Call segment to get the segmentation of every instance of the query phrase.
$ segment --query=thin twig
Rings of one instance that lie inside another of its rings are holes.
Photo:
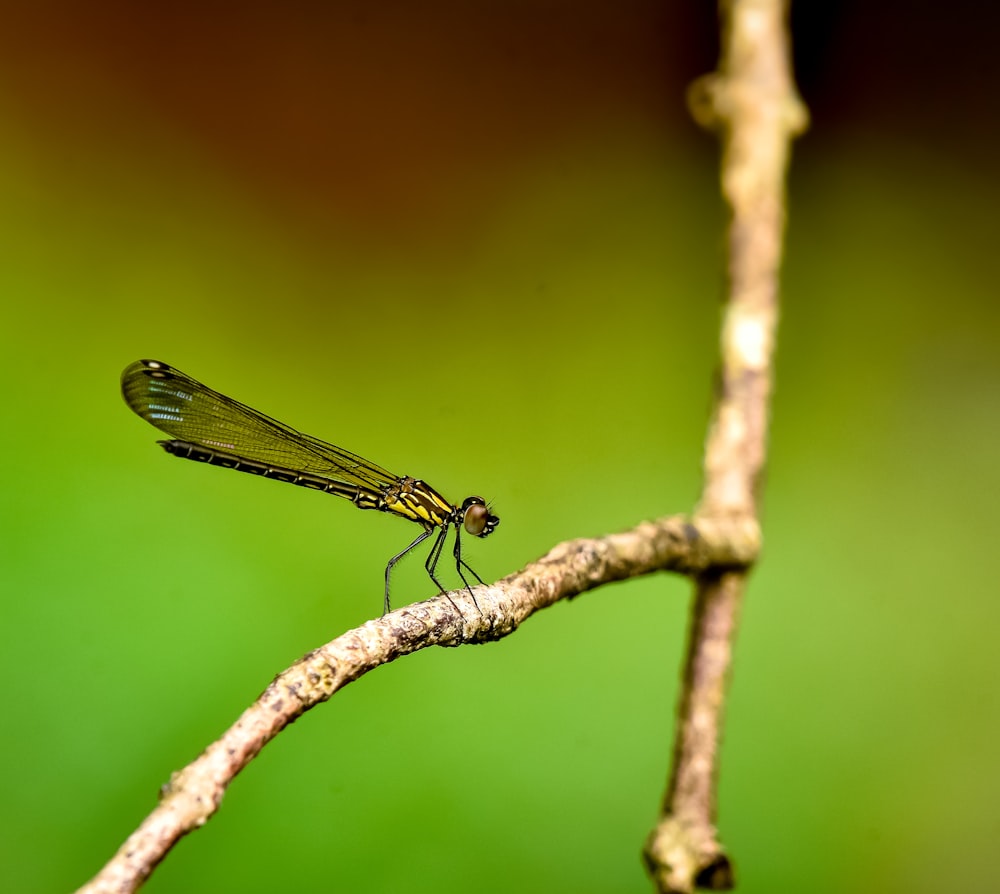
[[[159,804],[96,877],[79,891],[84,892],[134,892],[181,837],[204,824],[216,811],[230,782],[284,727],[372,669],[422,648],[487,642],[507,636],[535,611],[610,582],[664,570],[694,575],[715,567],[742,568],[759,550],[756,525],[672,517],[655,522],[645,522],[628,531],[600,538],[572,540],[558,545],[538,561],[493,585],[474,588],[478,612],[467,591],[461,590],[400,609],[346,633],[310,653],[280,674],[225,734],[185,768],[175,773],[162,791]]]
[[[806,126],[807,116],[792,83],[786,28],[786,3],[781,0],[733,0],[721,3],[723,38],[719,71],[695,82],[688,98],[698,122],[719,130],[723,143],[722,188],[731,212],[729,235],[729,292],[722,325],[720,381],[705,449],[705,481],[697,518],[741,520],[756,527],[766,452],[769,403],[773,374],[773,349],[778,313],[778,283],[785,215],[784,184],[791,139]],[[721,891],[734,885],[732,865],[716,835],[716,785],[726,689],[739,613],[750,567],[736,569],[714,568],[697,575],[671,774],[659,822],[648,839],[644,857],[659,891],[687,893],[698,887]]]

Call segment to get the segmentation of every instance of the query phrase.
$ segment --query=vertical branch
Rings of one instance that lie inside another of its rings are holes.
[[[728,242],[728,294],[722,323],[719,385],[705,447],[705,479],[697,517],[756,523],[767,444],[768,403],[772,385],[773,349],[778,313],[778,281],[784,224],[784,180],[792,137],[805,128],[808,116],[793,87],[786,29],[786,4],[781,0],[721,0],[722,46],[719,70],[692,85],[688,100],[697,122],[718,131],[723,144],[722,191],[730,210]],[[690,893],[696,886],[719,891],[734,886],[732,866],[715,832],[716,784],[726,688],[739,612],[749,569],[716,568],[697,575],[671,772],[660,820],[647,841],[645,859],[660,891]]]

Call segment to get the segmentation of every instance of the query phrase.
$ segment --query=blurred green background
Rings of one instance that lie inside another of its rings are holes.
[[[713,9],[665,2],[150,4],[6,4],[0,44],[0,151],[4,404],[0,573],[6,718],[0,749],[0,888],[18,892],[69,891],[92,876],[154,805],[158,786],[226,728],[277,672],[308,650],[380,612],[383,563],[415,533],[408,525],[311,492],[172,460],[118,396],[119,371],[137,357],[160,358],[288,423],[430,482],[454,499],[482,492],[503,519],[496,535],[468,547],[472,564],[487,581],[515,570],[564,538],[602,534],[693,506],[715,358],[724,248],[715,143],[686,119],[684,85],[715,64]],[[995,553],[999,379],[995,127],[982,110],[997,91],[988,17],[968,34],[959,8],[944,22],[909,4],[808,8],[795,20],[800,83],[815,120],[795,150],[766,514],[766,554],[746,603],[726,731],[719,822],[744,892],[988,890],[1000,867]],[[536,616],[514,636],[488,647],[426,651],[371,674],[290,728],[233,784],[217,817],[177,847],[149,881],[147,891],[648,891],[639,855],[665,786],[689,590],[683,580],[660,576],[605,588]],[[395,576],[397,605],[432,595],[417,558]]]

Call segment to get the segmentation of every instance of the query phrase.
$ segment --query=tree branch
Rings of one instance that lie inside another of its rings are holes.
[[[79,891],[83,892],[134,892],[181,837],[204,824],[216,811],[230,782],[283,728],[351,682],[380,665],[429,646],[453,646],[497,640],[509,634],[537,610],[613,581],[666,570],[695,575],[716,567],[742,568],[758,554],[759,538],[755,524],[671,517],[655,522],[645,522],[628,531],[604,537],[563,542],[533,564],[493,585],[474,588],[477,610],[467,591],[460,590],[400,609],[346,633],[310,653],[280,674],[225,734],[185,768],[175,773],[162,791],[159,804],[96,877]]]
[[[760,550],[758,509],[764,464],[784,212],[784,177],[791,137],[805,127],[806,113],[792,86],[784,26],[785,4],[779,0],[732,0],[721,4],[725,32],[719,72],[697,81],[688,97],[696,119],[720,130],[723,141],[723,193],[731,208],[729,239],[729,294],[722,327],[720,383],[706,445],[704,490],[695,517],[674,516],[607,537],[567,541],[533,564],[493,585],[474,588],[477,610],[467,591],[456,591],[375,619],[319,648],[280,674],[225,734],[165,785],[159,804],[93,880],[81,892],[134,892],[182,836],[204,824],[215,813],[230,782],[285,726],[373,668],[423,648],[487,642],[508,635],[535,611],[610,582],[668,569],[691,576],[696,584],[671,774],[659,822],[646,843],[646,861],[660,891],[689,892],[696,886],[719,889],[733,886],[732,868],[715,831],[717,762],[725,696],[737,620],[748,573]]]
[[[723,143],[722,190],[730,209],[728,278],[729,290],[722,326],[719,386],[706,444],[704,487],[696,518],[738,520],[756,527],[766,447],[785,205],[784,184],[791,139],[806,127],[807,114],[793,87],[786,30],[786,3],[781,0],[725,0],[720,5],[724,33],[719,71],[694,83],[688,97],[693,114],[702,125],[718,129]],[[661,892],[691,892],[695,886],[719,891],[734,886],[732,866],[715,833],[716,785],[726,689],[739,613],[750,564],[739,570],[715,568],[696,575],[696,589],[679,707],[672,768],[660,820],[647,841],[644,857]]]

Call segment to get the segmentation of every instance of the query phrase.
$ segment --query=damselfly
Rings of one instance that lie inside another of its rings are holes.
[[[409,476],[399,477],[357,455],[296,430],[210,388],[169,365],[156,360],[138,360],[122,372],[121,385],[124,400],[136,414],[174,439],[158,442],[169,454],[271,478],[345,497],[361,508],[391,513],[419,524],[424,530],[408,546],[389,560],[385,570],[384,612],[390,611],[389,578],[394,564],[437,530],[437,536],[424,564],[433,583],[444,592],[435,572],[451,526],[457,531],[453,552],[458,574],[472,596],[463,568],[484,583],[461,556],[461,527],[472,536],[487,537],[500,523],[481,496],[468,496],[460,506],[451,503],[423,481]]]

